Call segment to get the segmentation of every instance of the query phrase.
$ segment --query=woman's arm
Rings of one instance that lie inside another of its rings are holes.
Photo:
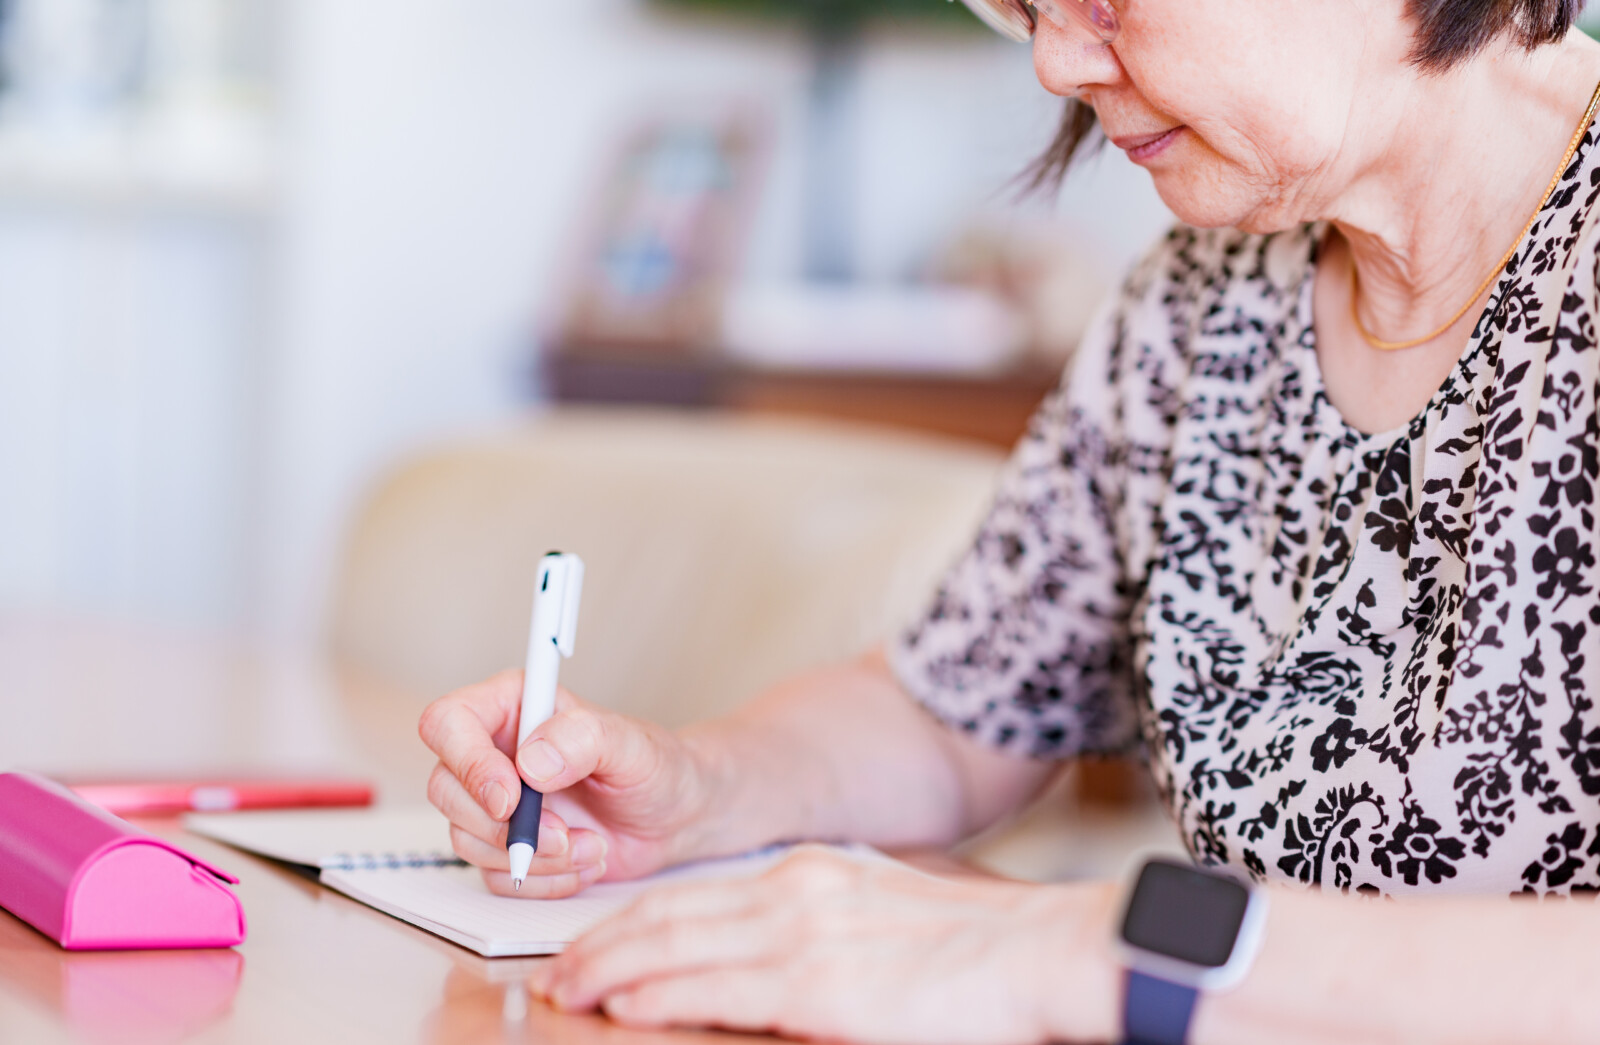
[[[534,731],[519,752],[514,744],[522,674],[508,672],[440,699],[425,711],[418,729],[440,761],[428,783],[429,798],[451,820],[453,845],[460,856],[485,869],[490,888],[507,893],[506,822],[520,788],[518,766],[530,785],[549,795],[531,876],[517,896],[567,896],[601,877],[635,877],[676,862],[742,851],[774,841],[807,838],[850,839],[890,846],[945,845],[997,819],[1032,795],[1050,775],[1050,764],[1001,755],[941,725],[902,690],[879,652],[853,662],[800,676],[726,718],[677,732],[582,702],[562,691],[556,713]]]
[[[1263,947],[1251,972],[1238,988],[1201,1001],[1191,1040],[1219,1045],[1289,1045],[1331,1042],[1481,1043],[1536,1042],[1546,1045],[1600,1042],[1600,1008],[1595,992],[1600,980],[1600,911],[1590,899],[1550,902],[1492,897],[1435,898],[1389,902],[1275,889]]]
[[[1600,909],[1586,897],[1559,903],[1482,896],[1391,901],[1274,887],[1264,946],[1250,975],[1234,990],[1205,998],[1197,1012],[1193,1042],[1231,1045],[1393,1041],[1410,1043],[1539,1042],[1600,1042],[1600,1003],[1593,1001],[1600,978]],[[1027,799],[1049,773],[1049,766],[1001,755],[938,723],[904,695],[880,654],[852,664],[802,677],[731,717],[690,731],[691,743],[715,737],[712,747],[735,760],[726,789],[731,824],[763,824],[762,810],[785,804],[782,793],[799,784],[807,791],[792,807],[788,837],[848,837],[888,846],[943,845],[981,828]],[[1108,945],[1114,931],[1114,886],[1067,889],[1052,906],[1058,913],[1061,969],[1082,974],[1085,919],[1095,920]],[[1062,1033],[1104,1024],[1107,1012],[1064,1014]],[[1030,975],[1024,981],[1081,1007],[1084,994]],[[996,966],[996,984],[1016,984],[1019,971]],[[1112,967],[1093,979],[1101,984],[1119,982],[1120,970]]]
[[[1000,881],[934,879],[900,867],[862,864],[824,851],[800,853],[760,879],[659,889],[585,936],[530,977],[533,991],[567,1011],[599,1008],[634,1026],[713,1026],[878,1045],[1025,1045],[1118,1040],[1122,975],[1112,946],[1120,889],[1111,883],[1040,886]],[[1240,986],[1201,998],[1189,1039],[1198,1045],[1320,1045],[1393,1042],[1409,1045],[1560,1044],[1600,1042],[1600,1010],[1593,987],[1600,979],[1600,911],[1590,901],[1539,903],[1484,897],[1392,902],[1274,888],[1263,949]]]
[[[1001,753],[939,722],[904,693],[880,648],[855,661],[807,673],[781,685],[727,717],[691,727],[680,733],[704,766],[714,800],[708,815],[702,817],[687,857],[738,852],[776,840],[811,838],[861,841],[884,847],[947,846],[989,825],[1021,805],[1045,784],[1056,765]]]

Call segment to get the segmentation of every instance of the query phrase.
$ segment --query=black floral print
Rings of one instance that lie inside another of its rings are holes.
[[[1311,304],[1321,226],[1264,236],[1177,227],[1137,266],[1086,338],[1069,380],[1044,403],[1015,452],[986,524],[919,620],[890,649],[897,677],[933,714],[984,741],[1044,759],[1143,746],[1161,793],[1197,861],[1238,866],[1255,877],[1384,894],[1416,890],[1559,894],[1600,890],[1600,536],[1599,151],[1592,128],[1559,188],[1505,268],[1455,369],[1419,416],[1389,433],[1365,434],[1347,424],[1328,400],[1318,370]]]

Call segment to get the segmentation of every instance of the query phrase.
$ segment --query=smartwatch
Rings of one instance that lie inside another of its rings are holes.
[[[1195,1004],[1202,990],[1219,990],[1236,984],[1247,972],[1260,945],[1266,912],[1266,893],[1239,878],[1165,858],[1151,858],[1142,865],[1129,892],[1119,925],[1119,952],[1127,971],[1123,1011],[1124,1045],[1185,1045]]]

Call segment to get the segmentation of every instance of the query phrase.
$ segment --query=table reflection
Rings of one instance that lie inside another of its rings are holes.
[[[460,963],[446,976],[440,1004],[428,1018],[426,1040],[437,1045],[472,1042],[476,1045],[693,1045],[739,1045],[744,1042],[772,1045],[773,1039],[722,1032],[643,1031],[625,1028],[598,1016],[561,1015],[528,994],[524,983],[528,963],[512,959]]]
[[[112,1040],[140,1045],[159,1045],[186,1040],[220,1021],[230,1012],[244,973],[244,957],[236,950],[69,952],[54,946],[39,946],[44,937],[11,916],[0,912],[0,989],[53,1011],[79,1037],[88,1040]]]

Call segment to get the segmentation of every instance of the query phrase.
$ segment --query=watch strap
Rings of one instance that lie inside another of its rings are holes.
[[[1185,1045],[1192,1016],[1199,994],[1197,989],[1129,969],[1126,976],[1123,1015],[1124,1045]]]

